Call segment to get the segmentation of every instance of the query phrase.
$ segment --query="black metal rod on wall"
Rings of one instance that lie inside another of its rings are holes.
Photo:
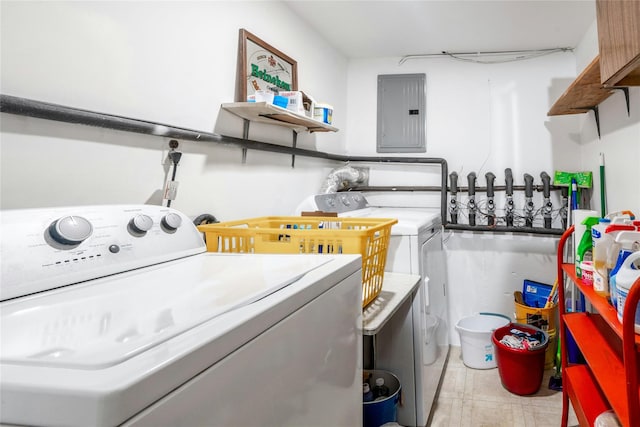
[[[499,226],[477,225],[473,226],[462,224],[445,224],[446,229],[465,231],[479,231],[486,232],[484,231],[499,232],[514,232],[527,234],[546,235],[555,235],[559,236],[563,234],[565,230],[563,229],[550,229],[539,227],[527,227],[505,226]]]
[[[447,218],[448,166],[444,158],[347,156],[297,148],[210,133],[144,120],[135,119],[117,115],[101,113],[82,109],[6,95],[0,95],[0,112],[55,121],[91,126],[128,132],[199,142],[236,146],[241,148],[343,162],[394,163],[417,164],[435,164],[441,166],[441,187],[432,186],[414,187],[369,187],[365,190],[379,189],[385,191],[441,191],[441,218],[443,226],[448,229],[457,230],[528,233],[538,234],[555,235],[562,234],[562,230],[525,227],[501,226],[472,226],[461,224],[448,224]],[[503,188],[497,185],[495,191]],[[485,191],[482,187],[477,191]],[[464,187],[458,190],[464,192]]]
[[[150,121],[103,113],[7,95],[0,95],[0,112],[43,119],[149,135],[199,142],[210,142],[225,145],[232,145],[247,149],[308,157],[343,162],[435,164],[441,165],[441,215],[443,224],[446,224],[447,163],[443,158],[378,157],[358,156],[348,156],[284,146],[221,135],[168,125]]]

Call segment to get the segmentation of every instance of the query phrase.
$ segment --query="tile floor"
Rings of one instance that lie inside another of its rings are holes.
[[[468,368],[463,364],[460,354],[460,347],[452,347],[430,427],[494,427],[498,426],[511,427],[560,427],[562,411],[562,393],[548,389],[549,376],[553,374],[554,370],[546,370],[539,392],[531,396],[518,396],[507,391],[501,384],[498,369],[480,370]],[[571,410],[568,426],[579,425],[575,416]]]

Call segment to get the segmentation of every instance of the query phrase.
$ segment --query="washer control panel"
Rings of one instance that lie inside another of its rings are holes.
[[[189,218],[174,209],[151,205],[118,205],[113,206],[92,206],[15,210],[2,211],[0,219],[1,247],[1,267],[0,300],[8,299],[164,262],[206,251],[202,236]]]
[[[368,202],[362,193],[358,192],[343,192],[339,193],[320,194],[315,196],[315,200],[318,210],[325,212],[331,212],[342,213],[362,209],[368,207]]]

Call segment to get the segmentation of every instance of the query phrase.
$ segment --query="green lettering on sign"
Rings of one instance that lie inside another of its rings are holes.
[[[251,64],[251,76],[258,78],[266,82],[274,85],[279,88],[287,91],[291,91],[291,84],[280,80],[279,76],[272,76],[267,73],[266,69],[260,70],[258,65],[254,64]]]

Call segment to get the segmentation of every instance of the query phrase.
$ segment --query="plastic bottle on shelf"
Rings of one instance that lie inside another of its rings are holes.
[[[608,218],[600,218],[597,224],[593,225],[591,229],[592,242],[593,250],[595,251],[596,246],[599,240],[605,235],[607,227],[611,224],[611,220]]]
[[[628,210],[624,210],[622,211],[618,211],[606,214],[605,218],[610,219],[614,223],[629,223],[635,220],[635,215],[632,211]]]
[[[607,228],[611,223],[611,220],[607,218],[601,218],[598,224],[592,226],[591,230],[592,238],[593,278],[593,288],[596,293],[605,297],[609,294],[608,273],[606,262],[609,250],[613,243],[613,237],[605,232]]]
[[[608,234],[603,234],[594,247],[593,254],[594,271],[593,274],[593,288],[596,293],[601,296],[606,297],[609,295],[609,273],[610,269],[608,266],[607,261],[610,255],[609,252],[613,249],[614,240],[612,236]]]
[[[586,228],[577,247],[575,263],[576,269],[576,276],[582,280],[582,261],[592,261],[592,226],[598,224],[600,218],[594,217],[587,217],[581,222]]]
[[[615,264],[611,271],[609,279],[611,297],[611,301],[614,306],[617,307],[619,302],[616,289],[617,273],[624,263],[625,261],[633,252],[640,251],[640,232],[636,231],[622,231],[617,234],[613,248],[612,255],[618,254],[617,255]],[[611,265],[612,256],[608,261]]]
[[[363,382],[363,402],[370,402],[374,400],[374,396],[369,384],[365,382],[364,384]]]
[[[635,282],[640,276],[640,250],[629,254],[625,259],[619,269],[615,277],[616,285],[617,309],[617,314],[618,320],[622,323],[625,302],[629,292]],[[636,309],[634,327],[636,334],[640,334],[640,307]]]
[[[383,378],[379,377],[380,378],[376,378],[375,383],[373,390],[374,399],[376,400],[380,400],[385,398],[389,396],[389,388],[385,385],[384,380]]]
[[[596,237],[596,242],[593,250],[594,264],[594,282],[593,284],[594,290],[597,294],[606,298],[611,295],[611,303],[616,306],[615,294],[611,289],[611,284],[610,279],[611,273],[615,266],[617,258],[622,246],[614,241],[620,233],[624,232],[635,231],[634,225],[621,223],[611,223],[605,227],[604,233],[599,233],[601,230],[600,225],[595,226],[595,232],[592,227],[592,237]]]

